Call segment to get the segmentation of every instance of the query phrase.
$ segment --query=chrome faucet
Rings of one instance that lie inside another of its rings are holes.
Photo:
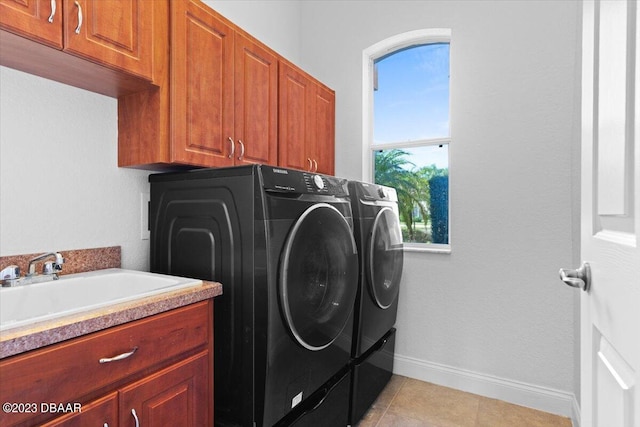
[[[0,279],[3,287],[10,287],[19,285],[43,282],[58,279],[58,272],[62,270],[62,266],[64,263],[64,258],[60,253],[54,252],[48,252],[35,257],[29,261],[27,274],[23,277],[20,276],[20,268],[15,265],[9,265],[0,272]],[[48,261],[43,264],[42,273],[38,275],[35,271],[35,267],[37,262],[44,260],[51,257],[55,258],[54,261]]]
[[[38,262],[50,257],[54,257],[56,262],[48,262],[44,263],[43,268],[42,274],[55,274],[57,279],[57,271],[61,271],[64,260],[61,254],[56,252],[48,252],[35,257],[30,260],[28,266],[28,272],[26,276],[29,277],[36,275],[35,270],[35,264]]]
[[[16,265],[11,265],[4,268],[0,273],[0,277],[1,283],[3,287],[14,286],[18,283],[16,283],[20,276],[20,268]]]

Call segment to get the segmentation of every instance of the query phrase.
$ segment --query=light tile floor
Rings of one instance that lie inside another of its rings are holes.
[[[395,375],[356,427],[572,427],[570,419],[465,392],[401,376]]]

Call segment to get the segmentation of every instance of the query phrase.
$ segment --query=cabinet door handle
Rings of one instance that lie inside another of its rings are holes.
[[[313,158],[313,163],[314,165],[312,173],[313,172],[317,172],[318,166],[318,164],[316,160],[314,159]]]
[[[80,32],[83,22],[83,17],[82,8],[79,2],[77,1],[74,2],[78,9],[78,24],[75,30],[75,34],[80,34]]]
[[[308,164],[309,164],[308,171],[311,172],[312,172],[312,160],[309,158],[307,158]]]
[[[56,0],[51,0],[50,5],[51,3],[51,13],[48,19],[49,24],[54,22],[54,17],[56,13],[56,9],[57,3],[56,5]]]
[[[134,418],[135,422],[135,427],[140,427],[140,425],[138,417],[136,412],[134,408],[133,410],[132,408],[131,413]]]
[[[240,146],[240,155],[238,156],[238,160],[243,160],[244,155],[245,151],[245,147],[242,141],[240,139],[238,142]]]
[[[229,159],[232,159],[234,155],[235,151],[235,144],[234,140],[230,137],[228,137],[228,141],[230,142],[230,146],[231,146],[230,152],[228,156]]]
[[[136,346],[129,352],[123,353],[113,357],[109,358],[103,358],[99,359],[99,363],[101,364],[108,363],[125,359],[131,356],[137,351],[138,347]]]

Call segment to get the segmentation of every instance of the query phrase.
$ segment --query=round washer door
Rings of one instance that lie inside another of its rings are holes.
[[[387,309],[393,302],[397,298],[403,265],[403,250],[402,235],[398,218],[392,209],[386,207],[380,210],[374,221],[367,249],[367,272],[369,288],[376,305],[382,309]]]
[[[279,282],[280,301],[287,325],[298,343],[307,349],[316,351],[326,348],[338,337],[346,325],[354,305],[357,291],[358,271],[358,261],[356,245],[349,224],[343,215],[334,207],[325,203],[318,203],[307,209],[296,222],[287,238],[281,260]]]

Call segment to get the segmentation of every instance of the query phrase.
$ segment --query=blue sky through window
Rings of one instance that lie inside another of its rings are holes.
[[[417,46],[413,46],[376,60],[378,80],[377,88],[374,92],[374,145],[396,142],[407,142],[437,138],[446,138],[450,137],[449,118],[449,43],[435,43]],[[419,166],[433,164],[441,168],[448,167],[448,151],[446,147],[436,147],[431,148],[411,149],[413,162]]]

